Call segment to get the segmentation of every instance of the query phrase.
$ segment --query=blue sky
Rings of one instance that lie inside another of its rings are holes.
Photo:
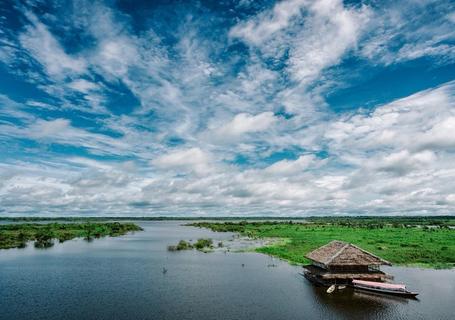
[[[257,215],[290,216],[356,214],[375,215],[454,214],[455,202],[455,7],[453,1],[344,1],[339,0],[227,1],[2,1],[0,8],[0,215]]]

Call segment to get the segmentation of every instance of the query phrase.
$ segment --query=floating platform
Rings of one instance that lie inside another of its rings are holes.
[[[317,267],[313,265],[307,265],[303,267],[305,270],[303,274],[307,279],[316,284],[326,286],[330,286],[334,284],[340,285],[344,284],[347,285],[351,285],[353,279],[357,279],[369,281],[382,282],[393,280],[393,276],[390,275],[378,270],[367,272],[356,273],[350,272],[333,272]]]

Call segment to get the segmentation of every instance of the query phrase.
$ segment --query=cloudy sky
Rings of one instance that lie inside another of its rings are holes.
[[[455,214],[455,5],[453,1],[381,1],[301,0],[176,1],[21,1],[7,0],[0,3],[0,215],[263,215],[286,216],[357,214]]]

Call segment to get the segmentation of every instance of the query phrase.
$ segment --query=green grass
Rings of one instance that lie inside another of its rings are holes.
[[[108,223],[89,223],[60,223],[38,224],[18,224],[0,225],[0,249],[19,248],[25,247],[28,241],[34,241],[35,247],[42,248],[51,247],[54,243],[55,239],[62,242],[75,238],[83,238],[90,242],[94,238],[98,238],[106,236],[111,236],[113,237],[123,235],[131,231],[139,231],[143,229],[132,223],[120,223],[116,222]]]
[[[280,243],[256,249],[256,251],[285,259],[292,263],[301,264],[309,262],[304,256],[309,252],[333,240],[340,240],[353,243],[397,265],[403,265],[433,268],[451,268],[455,266],[455,230],[443,225],[437,228],[419,227],[407,227],[403,225],[385,224],[375,222],[370,224],[353,223],[349,225],[331,220],[330,224],[319,221],[315,223],[266,222],[248,222],[244,221],[237,223],[230,222],[220,223],[202,222],[189,225],[208,228],[214,231],[225,232],[237,232],[253,238],[280,238],[284,240]]]

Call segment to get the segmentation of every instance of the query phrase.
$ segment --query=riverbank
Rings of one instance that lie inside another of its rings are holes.
[[[34,241],[34,246],[38,248],[44,248],[53,246],[55,240],[62,242],[76,238],[83,238],[89,241],[93,239],[108,236],[114,237],[123,235],[129,232],[143,230],[138,225],[131,223],[121,223],[117,222],[109,223],[93,223],[63,223],[31,224],[27,223],[21,224],[16,224],[0,225],[0,249],[20,248],[24,248],[29,241]]]
[[[285,240],[277,244],[257,248],[256,251],[281,258],[295,264],[304,264],[309,262],[304,256],[309,252],[335,239],[353,243],[397,265],[406,266],[416,266],[428,268],[453,268],[455,264],[455,230],[444,224],[436,226],[409,226],[402,224],[398,224],[358,223],[352,219],[348,225],[344,221],[339,224],[332,220],[328,222],[319,221],[312,223],[278,222],[202,222],[187,224],[193,226],[207,228],[213,231],[222,232],[235,232],[253,238],[279,238]]]

